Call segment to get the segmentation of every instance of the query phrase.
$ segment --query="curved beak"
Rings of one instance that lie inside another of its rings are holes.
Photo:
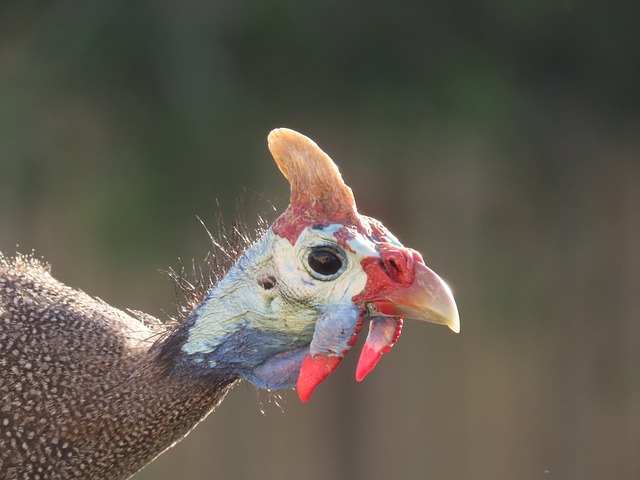
[[[413,282],[406,286],[399,287],[389,292],[381,299],[377,299],[372,303],[382,315],[402,317],[438,324],[442,324],[447,326],[456,333],[460,333],[460,323],[458,311],[452,292],[446,283],[434,272],[423,263],[414,262],[414,277]]]

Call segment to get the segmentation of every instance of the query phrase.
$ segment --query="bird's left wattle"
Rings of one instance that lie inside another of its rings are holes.
[[[402,331],[403,321],[402,317],[375,317],[371,319],[369,333],[361,352],[356,371],[356,381],[362,381],[366,375],[373,370],[383,354],[387,353],[397,341]]]
[[[374,368],[380,357],[396,343],[402,330],[403,318],[409,318],[447,325],[455,332],[460,331],[458,311],[450,289],[443,280],[425,265],[421,255],[414,250],[404,247],[379,221],[359,214],[350,188],[346,185],[333,161],[313,141],[298,133],[287,129],[276,129],[269,135],[269,147],[280,169],[291,184],[291,201],[287,211],[273,224],[272,231],[296,247],[307,230],[322,231],[327,249],[339,251],[344,268],[328,275],[311,275],[324,282],[337,282],[330,292],[346,289],[339,301],[327,300],[317,319],[307,355],[301,363],[297,383],[298,395],[303,402],[308,401],[316,387],[334,371],[357,340],[365,323],[369,323],[369,332],[361,353],[355,377],[359,382]],[[352,276],[348,281],[342,280],[347,274]]]

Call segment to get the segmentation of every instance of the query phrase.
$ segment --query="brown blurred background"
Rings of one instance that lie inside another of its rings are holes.
[[[294,392],[284,392],[280,409],[266,393],[244,383],[189,437],[134,478],[138,479],[519,479],[640,479],[640,3],[625,2],[508,0],[400,2],[105,1],[101,2],[4,0],[0,7],[0,252],[35,252],[49,261],[57,278],[119,307],[139,309],[164,318],[174,313],[172,286],[158,270],[205,256],[209,241],[196,216],[215,227],[217,210],[232,223],[238,198],[246,221],[254,225],[257,211],[271,220],[287,205],[288,189],[266,150],[266,135],[272,127],[287,126],[311,136],[335,159],[355,193],[361,212],[380,218],[407,245],[417,248],[454,289],[462,317],[461,335],[430,325],[408,322],[399,344],[361,385],[354,381],[356,354],[319,388],[309,404],[301,405]]]

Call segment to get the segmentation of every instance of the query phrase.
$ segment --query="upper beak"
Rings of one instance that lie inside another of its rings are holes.
[[[414,276],[413,282],[406,286],[400,286],[387,293],[383,298],[379,298],[374,301],[374,305],[382,314],[420,320],[447,326],[457,334],[460,330],[460,323],[458,311],[452,292],[446,283],[434,272],[420,261],[413,262]]]

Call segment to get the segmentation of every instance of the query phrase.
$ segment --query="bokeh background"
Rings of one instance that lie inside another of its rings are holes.
[[[135,479],[524,479],[636,479],[640,477],[640,40],[639,3],[537,0],[353,2],[143,0],[102,2],[5,0],[0,4],[0,252],[35,252],[49,261],[57,278],[122,308],[131,307],[165,318],[175,312],[173,286],[158,270],[204,257],[210,244],[197,216],[214,229],[218,212],[232,225],[238,209],[252,226],[258,211],[272,221],[288,202],[288,187],[268,155],[265,136],[273,127],[288,126],[311,136],[336,160],[355,193],[361,211],[381,219],[407,245],[417,248],[454,289],[462,317],[462,332],[456,336],[442,327],[408,322],[400,342],[363,384],[354,382],[356,353],[302,406],[291,391],[279,401],[247,384],[240,385],[188,438],[137,475]]]

